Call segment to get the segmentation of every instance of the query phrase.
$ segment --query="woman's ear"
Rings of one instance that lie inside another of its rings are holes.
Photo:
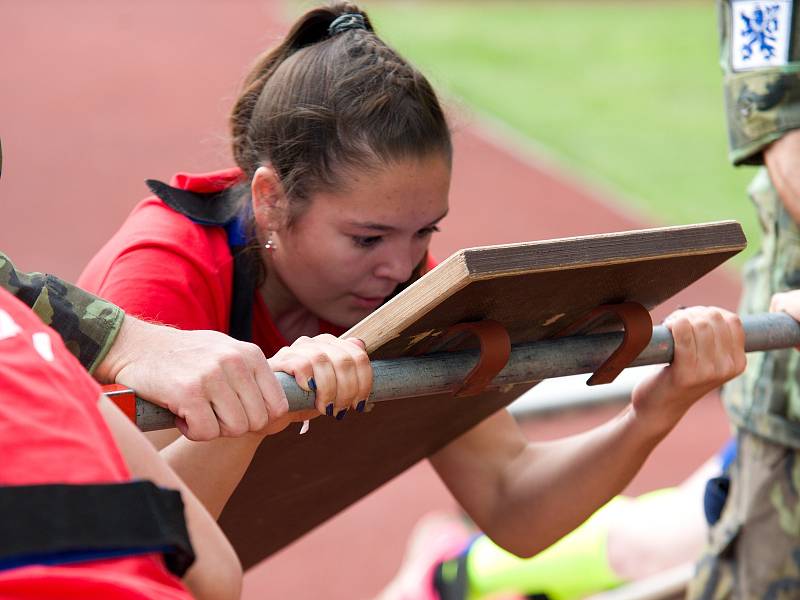
[[[253,214],[260,231],[276,231],[282,227],[287,208],[286,201],[279,178],[271,166],[261,166],[255,171],[251,184],[251,193]]]

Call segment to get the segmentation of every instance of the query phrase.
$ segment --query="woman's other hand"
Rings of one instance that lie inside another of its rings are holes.
[[[372,387],[373,377],[371,365],[363,343],[355,338],[341,339],[328,334],[322,334],[311,338],[303,336],[299,338],[290,346],[282,348],[268,361],[274,371],[282,371],[294,376],[299,386],[306,391],[314,391],[316,396],[316,410],[290,413],[291,421],[303,420],[322,414],[341,420],[350,409],[363,412]]]
[[[743,372],[746,365],[744,349],[744,333],[740,319],[737,314],[715,307],[693,307],[673,312],[663,323],[671,332],[674,339],[674,357],[672,363],[638,384],[632,393],[632,404],[637,417],[660,434],[671,429],[689,408],[704,395]]]

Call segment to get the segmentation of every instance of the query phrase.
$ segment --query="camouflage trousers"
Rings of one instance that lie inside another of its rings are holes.
[[[737,458],[731,466],[731,481],[730,492],[720,520],[711,530],[708,549],[698,564],[695,578],[690,584],[687,597],[692,600],[747,599],[761,599],[784,600],[800,598],[800,451],[775,444],[745,432],[740,432]]]

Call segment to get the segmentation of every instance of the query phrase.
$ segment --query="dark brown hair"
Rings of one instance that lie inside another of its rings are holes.
[[[438,153],[450,161],[452,153],[450,134],[442,109],[431,86],[424,76],[374,34],[368,16],[351,3],[339,2],[326,7],[311,10],[298,19],[285,39],[278,47],[260,56],[245,81],[244,88],[233,109],[230,120],[234,158],[249,182],[257,168],[263,164],[270,164],[278,176],[289,201],[289,224],[305,209],[312,194],[318,191],[346,190],[347,175],[355,170],[371,170],[400,159],[421,158]],[[360,14],[366,28],[354,28],[329,36],[329,25],[342,14]]]

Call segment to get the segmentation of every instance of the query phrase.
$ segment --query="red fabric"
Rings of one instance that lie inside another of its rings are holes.
[[[100,389],[65,347],[59,336],[45,325],[23,304],[4,290],[0,290],[0,458],[0,485],[18,485],[60,483],[72,484],[127,481],[130,474],[97,407]],[[179,580],[168,573],[158,555],[90,562],[70,566],[52,567],[37,566],[0,571],[0,598],[182,598],[189,597]]]
[[[19,600],[51,598],[65,600],[188,600],[193,598],[176,577],[170,575],[156,557],[134,557],[61,566],[32,566],[4,571],[0,571],[0,600]]]
[[[439,263],[429,252],[426,257],[426,264],[423,273],[427,273],[437,266]]]
[[[89,263],[77,282],[80,286],[122,307],[129,314],[183,329],[209,329],[228,333],[233,271],[233,263],[224,229],[220,227],[199,225],[169,208],[159,198],[151,197],[139,203],[119,230]],[[277,329],[260,294],[256,293],[253,316],[253,340],[269,357],[290,343]],[[204,175],[178,174],[171,181],[172,186],[199,192],[215,192],[237,183],[241,176],[240,169],[229,169]],[[320,332],[338,335],[344,331],[320,320]]]

